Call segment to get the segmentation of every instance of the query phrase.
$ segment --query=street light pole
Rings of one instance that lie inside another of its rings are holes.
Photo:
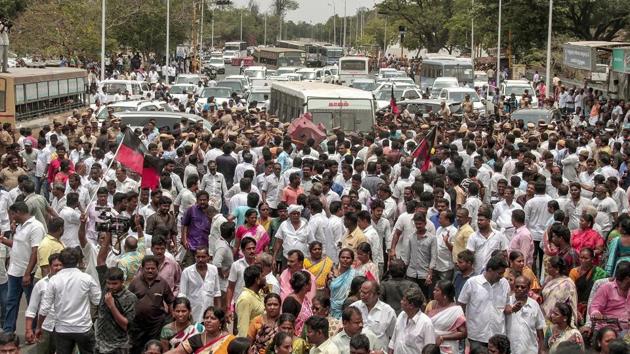
[[[102,2],[102,13],[101,24],[102,28],[101,39],[101,70],[100,77],[102,82],[105,78],[105,27],[106,5],[106,0],[101,0]]]
[[[203,41],[204,17],[205,7],[204,0],[201,0],[201,16],[200,35],[200,48],[203,52],[203,46],[204,48]]]
[[[214,49],[214,25],[215,13],[215,9],[216,8],[212,7],[212,11],[211,28],[211,48]]]
[[[264,44],[266,47],[267,41],[267,15],[265,12],[264,19]]]
[[[384,38],[384,57],[387,51],[387,33],[388,19],[389,18],[385,17]]]
[[[168,69],[169,63],[169,52],[170,22],[170,0],[167,0],[166,3],[167,7],[166,18],[166,40],[165,63]]]
[[[344,30],[343,37],[343,47],[345,50],[346,44],[346,35],[347,29],[346,25],[347,17],[347,10],[346,6],[347,2],[348,1],[344,0],[344,13],[343,30]]]
[[[501,16],[502,0],[499,0],[499,5],[498,26],[498,31],[497,52],[497,57],[496,78],[496,85],[497,89],[499,87],[500,77],[500,62],[501,30]]]
[[[242,43],[243,39],[243,13],[241,9],[240,14],[240,40]]]
[[[552,81],[551,76],[551,47],[552,25],[552,18],[553,4],[553,0],[549,0],[549,7],[548,30],[547,47],[546,70],[546,97],[550,97],[551,93],[551,85]]]
[[[473,69],[474,67],[475,52],[474,47],[474,0],[471,0],[472,6],[471,11],[471,61],[473,65]]]

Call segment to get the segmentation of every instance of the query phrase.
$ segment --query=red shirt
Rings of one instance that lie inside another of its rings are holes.
[[[574,250],[579,254],[582,249],[587,247],[594,250],[599,247],[603,247],[604,243],[603,238],[594,230],[591,228],[585,230],[579,229],[574,231],[571,238],[571,245]],[[596,257],[594,264],[599,264],[600,258]]]

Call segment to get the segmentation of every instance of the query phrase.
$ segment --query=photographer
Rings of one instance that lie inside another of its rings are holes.
[[[2,73],[8,73],[8,59],[9,43],[9,39],[8,34],[13,24],[6,18],[2,18],[0,21],[0,49],[2,52]]]

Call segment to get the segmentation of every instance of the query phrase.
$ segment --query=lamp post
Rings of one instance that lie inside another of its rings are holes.
[[[344,30],[343,37],[343,47],[345,50],[346,44],[346,35],[347,29],[346,25],[347,19],[347,8],[346,6],[347,2],[348,1],[344,0],[344,13],[343,30]]]
[[[501,16],[502,4],[502,0],[499,0],[499,4],[498,25],[498,31],[497,52],[497,57],[496,78],[496,85],[497,89],[499,87],[500,77],[500,62],[501,30]]]
[[[328,5],[333,7],[333,44],[337,45],[336,38],[336,15],[335,0],[333,0],[332,3],[333,4],[329,3],[330,4]]]
[[[473,65],[473,69],[474,67],[475,52],[474,47],[474,0],[471,0],[472,5],[471,12],[471,61]]]
[[[101,0],[102,2],[102,9],[101,24],[102,28],[101,39],[101,70],[100,77],[102,82],[105,78],[105,27],[106,5],[106,0]]]
[[[170,0],[166,0],[166,30],[166,39],[165,58],[165,62],[167,69],[169,65],[169,50],[170,24]]]
[[[553,4],[553,0],[549,0],[548,30],[547,47],[546,70],[546,97],[550,97],[551,93],[551,85],[552,81],[551,76],[551,47],[552,25],[552,18]]]

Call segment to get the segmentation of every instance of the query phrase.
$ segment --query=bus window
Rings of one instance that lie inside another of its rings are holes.
[[[132,95],[142,95],[143,93],[139,84],[132,84]]]
[[[6,79],[0,79],[0,112],[6,112]]]
[[[76,79],[68,79],[68,92],[71,93],[76,93],[77,91],[77,84]]]
[[[56,81],[48,81],[49,95],[52,97],[57,96],[59,93],[59,85],[58,81],[54,80]],[[17,92],[17,87],[16,90]]]
[[[26,87],[26,100],[36,100],[37,98],[37,84],[33,83],[34,84],[27,84]]]
[[[48,97],[48,83],[46,82],[39,82],[41,83],[37,83],[38,89],[38,98],[44,98]]]
[[[59,93],[63,95],[68,93],[68,80],[64,79],[60,80],[59,81]],[[110,93],[110,91],[105,91],[105,88],[103,91],[106,93]],[[27,97],[28,99],[28,96]]]
[[[354,131],[356,130],[355,126],[356,112],[348,112],[342,111],[341,113],[340,122],[341,130],[346,131]]]
[[[25,99],[24,85],[22,84],[18,84],[20,85],[15,85],[15,94],[16,104],[20,104],[24,103]]]

